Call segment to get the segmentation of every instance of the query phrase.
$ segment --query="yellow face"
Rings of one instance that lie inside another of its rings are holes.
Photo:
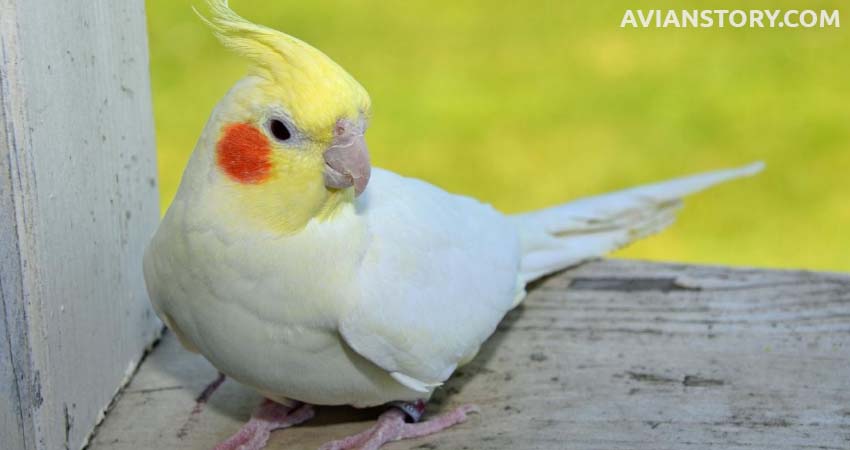
[[[235,88],[222,103],[214,127],[214,169],[220,173],[218,188],[231,207],[239,211],[239,215],[275,233],[290,234],[298,231],[313,218],[323,219],[331,216],[338,207],[361,193],[368,181],[370,167],[364,136],[370,105],[368,94],[347,72],[318,50],[285,34],[247,22],[221,4],[212,2],[214,15],[210,23],[225,44],[250,57],[256,64],[252,74]]]

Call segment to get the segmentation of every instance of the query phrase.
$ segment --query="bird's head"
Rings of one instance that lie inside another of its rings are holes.
[[[284,234],[297,232],[312,219],[330,217],[339,206],[351,201],[365,189],[370,177],[370,163],[364,136],[370,109],[370,99],[363,87],[341,67],[319,50],[295,38],[275,30],[249,22],[232,11],[225,0],[209,0],[211,15],[206,21],[224,44],[252,62],[250,74],[237,83],[219,103],[209,120],[187,173],[196,159],[203,162],[193,169],[206,172],[202,189],[228,207],[259,225]]]

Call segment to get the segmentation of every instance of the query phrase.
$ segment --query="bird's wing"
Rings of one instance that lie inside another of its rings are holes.
[[[428,392],[449,377],[456,367],[472,358],[508,310],[513,306],[517,291],[520,250],[517,229],[507,218],[489,206],[469,198],[453,195],[421,181],[405,178],[379,169],[373,174],[369,188],[358,200],[357,208],[368,224],[371,239],[362,261],[359,276],[361,299],[340,321],[340,331],[347,344],[358,353],[389,372],[396,380],[414,390]]]

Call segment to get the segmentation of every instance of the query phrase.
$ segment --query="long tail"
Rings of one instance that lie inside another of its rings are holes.
[[[684,197],[725,181],[756,174],[763,169],[764,164],[760,162],[743,167],[709,172],[583,199],[546,209],[510,216],[515,220],[520,231],[523,255],[521,263],[521,281],[526,283],[542,276],[587,260],[599,257],[639,239],[661,231],[672,223]]]

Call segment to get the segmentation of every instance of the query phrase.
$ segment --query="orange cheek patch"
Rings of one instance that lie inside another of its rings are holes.
[[[232,178],[239,182],[249,184],[259,184],[266,180],[270,174],[272,166],[270,160],[271,150],[268,139],[254,126],[244,123],[237,123],[226,126],[222,137],[217,145],[217,165]]]

